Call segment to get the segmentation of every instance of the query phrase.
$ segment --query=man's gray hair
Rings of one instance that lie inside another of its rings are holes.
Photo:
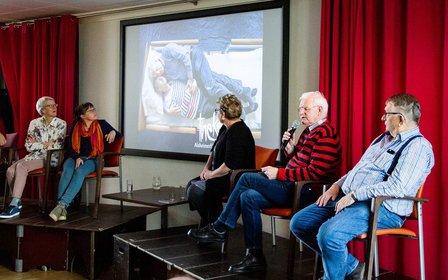
[[[307,92],[303,93],[299,99],[299,101],[301,101],[308,98],[313,98],[313,102],[314,106],[322,106],[323,116],[325,118],[327,117],[328,109],[328,104],[327,100],[323,94],[319,91],[310,91],[312,92]]]
[[[412,95],[404,93],[402,94],[397,94],[392,96],[386,100],[386,103],[390,102],[391,103],[396,107],[400,109],[407,118],[411,118],[416,124],[418,124],[421,117],[421,108],[419,103],[416,97]]]
[[[42,116],[43,116],[43,111],[46,105],[47,101],[52,100],[54,100],[54,98],[48,96],[44,96],[40,98],[39,98],[36,103],[36,109],[38,113]]]

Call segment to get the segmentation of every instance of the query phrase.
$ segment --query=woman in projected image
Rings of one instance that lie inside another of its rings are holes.
[[[221,198],[227,194],[230,181],[230,171],[236,169],[251,169],[255,168],[255,146],[254,139],[250,130],[241,118],[242,108],[241,101],[234,95],[228,94],[219,98],[217,102],[218,107],[215,109],[218,114],[219,121],[223,124],[213,145],[207,161],[203,169],[198,177],[191,180],[187,185],[187,197],[189,201],[191,210],[197,210],[201,218],[200,227],[204,226],[217,219],[222,211],[222,207]]]
[[[63,221],[67,219],[67,207],[72,201],[81,188],[85,177],[91,172],[95,171],[97,164],[97,157],[104,149],[105,142],[111,143],[114,142],[116,136],[122,135],[116,130],[105,120],[98,120],[96,110],[92,103],[88,102],[77,106],[74,111],[75,116],[69,137],[68,150],[70,154],[69,158],[64,162],[63,170],[58,187],[58,204],[49,215],[54,221]]]

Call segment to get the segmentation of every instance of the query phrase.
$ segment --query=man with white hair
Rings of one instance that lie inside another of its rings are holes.
[[[365,264],[360,262],[348,252],[347,244],[358,235],[368,231],[371,200],[379,196],[389,196],[399,198],[409,196],[414,197],[435,164],[431,143],[420,133],[418,125],[421,115],[420,104],[414,96],[407,94],[397,94],[387,99],[384,113],[380,119],[384,121],[386,132],[382,134],[373,141],[360,160],[349,172],[338,180],[313,204],[295,214],[291,220],[290,227],[293,234],[322,256],[324,271],[323,280],[344,279],[364,279]],[[405,218],[411,214],[413,207],[412,201],[392,199],[382,202],[378,215],[378,229],[402,227]]]
[[[261,173],[246,173],[242,175],[230,196],[225,208],[217,220],[212,224],[200,229],[191,229],[188,234],[193,239],[200,243],[215,242],[223,242],[226,238],[229,229],[234,229],[241,213],[243,219],[246,248],[247,254],[241,262],[230,266],[229,271],[236,273],[242,273],[266,270],[266,262],[262,250],[262,223],[260,211],[264,208],[279,207],[292,207],[292,198],[296,181],[313,180],[322,180],[334,178],[340,161],[341,147],[338,133],[327,120],[328,104],[322,93],[316,91],[304,93],[301,97],[298,111],[301,122],[306,128],[295,145],[293,135],[288,131],[284,132],[282,140],[287,142],[284,152],[289,161],[284,169],[271,166],[263,167]],[[303,201],[309,194],[301,195],[301,206]]]

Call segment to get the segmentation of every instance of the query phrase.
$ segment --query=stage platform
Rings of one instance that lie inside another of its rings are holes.
[[[30,270],[30,268],[45,267],[57,270],[66,270],[78,272],[92,280],[101,273],[104,269],[108,269],[113,263],[113,234],[146,230],[146,215],[161,210],[158,208],[125,206],[122,213],[119,205],[100,205],[97,220],[88,215],[89,207],[83,206],[77,211],[69,212],[67,221],[55,222],[46,214],[41,213],[36,205],[24,205],[19,217],[8,219],[0,219],[0,254],[8,260],[4,265],[18,272]]]
[[[164,234],[161,230],[119,234],[114,236],[114,279],[166,279],[179,275],[188,275],[196,279],[287,279],[286,273],[288,249],[288,240],[277,236],[277,245],[273,248],[271,234],[263,233],[264,251],[268,265],[267,271],[241,275],[228,272],[229,266],[240,261],[244,255],[245,249],[242,227],[238,228],[230,232],[227,251],[224,255],[220,253],[220,244],[213,244],[203,247],[198,247],[196,242],[187,237],[187,231],[195,225],[185,227],[169,228]],[[306,248],[303,253],[297,253],[295,263],[295,279],[312,279],[314,260],[314,254]]]
[[[245,250],[243,231],[242,227],[238,227],[230,232],[227,251],[224,255],[220,253],[221,247],[217,243],[199,247],[196,242],[187,237],[188,230],[196,225],[183,227],[169,228],[166,232],[159,230],[119,234],[114,236],[114,279],[118,280],[125,279],[146,279],[161,280],[176,276],[187,275],[196,279],[271,279],[275,280],[282,279],[287,279],[287,264],[289,240],[277,236],[277,246],[272,246],[271,234],[263,233],[263,239],[264,253],[268,264],[267,271],[247,274],[233,274],[228,271],[229,266],[242,260]],[[305,246],[302,253],[298,252],[299,245],[297,251],[295,260],[294,279],[309,280],[313,279],[315,254]],[[384,280],[406,280],[413,279],[393,273],[386,272],[377,279]]]

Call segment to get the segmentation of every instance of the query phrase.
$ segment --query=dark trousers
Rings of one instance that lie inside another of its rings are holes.
[[[205,181],[205,189],[197,186],[193,183],[199,180],[199,176],[193,179],[187,184],[187,197],[189,201],[191,211],[196,209],[201,217],[201,221],[200,226],[204,226],[217,220],[223,209],[222,202],[222,197],[228,195],[228,191],[230,179],[228,175],[221,177],[217,178],[213,178]]]

